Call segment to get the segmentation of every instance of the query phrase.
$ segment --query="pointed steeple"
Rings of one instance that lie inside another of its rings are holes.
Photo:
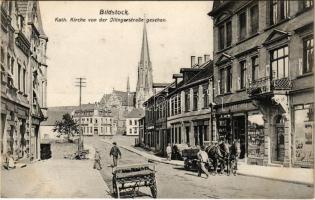
[[[127,82],[127,91],[129,94],[130,90],[130,85],[129,81],[129,77],[128,75]]]
[[[146,26],[146,22],[144,21],[146,21],[144,18],[143,36],[142,39],[142,45],[141,52],[140,63],[145,63],[147,61],[148,64],[150,61],[149,51],[148,42],[147,35]]]

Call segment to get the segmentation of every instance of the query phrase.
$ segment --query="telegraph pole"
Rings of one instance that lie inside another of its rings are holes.
[[[83,136],[81,124],[81,120],[82,108],[81,104],[82,96],[82,88],[85,87],[86,87],[86,78],[78,77],[80,78],[76,78],[76,83],[75,81],[76,85],[74,86],[79,87],[79,112],[80,110],[79,119],[79,137],[78,152],[82,151],[83,149]]]

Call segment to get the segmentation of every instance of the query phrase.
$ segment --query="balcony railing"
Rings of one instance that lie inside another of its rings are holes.
[[[286,77],[286,78],[277,79],[271,80],[270,77],[264,77],[262,78],[261,78],[249,83],[249,87],[247,90],[247,94],[248,92],[249,96],[253,96],[262,94],[272,92],[276,90],[290,90],[292,87],[292,83],[290,79]]]

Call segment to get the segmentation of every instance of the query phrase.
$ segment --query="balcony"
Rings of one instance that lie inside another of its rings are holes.
[[[290,79],[286,77],[286,78],[271,80],[270,77],[265,77],[261,78],[249,83],[249,87],[247,90],[247,92],[250,98],[255,98],[265,96],[271,96],[275,94],[276,93],[282,93],[280,92],[291,90],[292,86],[292,83]]]

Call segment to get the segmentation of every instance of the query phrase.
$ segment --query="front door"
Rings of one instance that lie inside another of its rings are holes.
[[[277,125],[276,128],[277,141],[276,144],[276,151],[277,153],[276,160],[282,162],[284,161],[285,148],[284,147],[284,129],[283,125]]]

